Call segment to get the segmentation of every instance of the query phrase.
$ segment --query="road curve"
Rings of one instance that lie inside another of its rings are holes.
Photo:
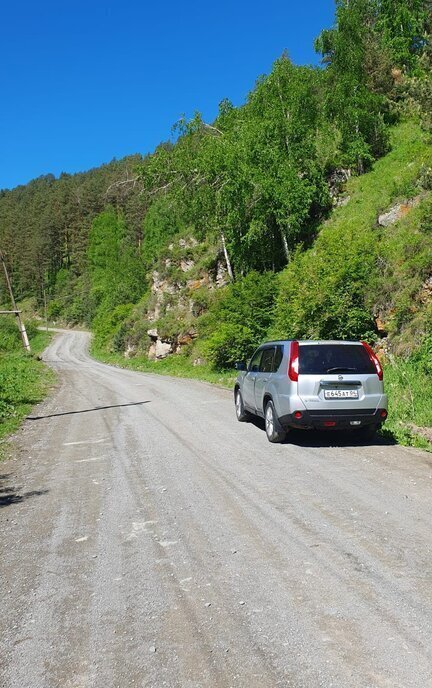
[[[87,355],[88,335],[81,332],[59,333],[45,354],[45,360],[59,372],[59,386],[51,398],[35,409],[17,438],[16,457],[0,466],[1,544],[0,684],[2,688],[230,688],[427,688],[432,686],[432,458],[428,453],[380,444],[370,446],[338,445],[332,436],[292,435],[285,445],[269,445],[261,427],[236,422],[231,393],[206,384],[126,371],[95,362]]]

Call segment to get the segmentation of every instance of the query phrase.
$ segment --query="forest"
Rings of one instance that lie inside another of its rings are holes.
[[[0,191],[0,247],[7,261],[16,296],[34,316],[42,316],[46,299],[49,321],[90,327],[95,335],[94,350],[100,357],[123,359],[127,365],[151,365],[161,371],[226,371],[268,337],[365,339],[375,345],[387,366],[401,436],[412,437],[413,428],[432,426],[427,395],[432,389],[432,7],[430,0],[336,0],[334,27],[324,29],[315,41],[320,66],[295,65],[287,54],[280,55],[269,74],[260,77],[240,108],[222,99],[215,121],[206,123],[199,112],[174,124],[172,139],[161,143],[151,155],[134,155],[79,174],[46,175],[14,189]],[[7,293],[0,285],[0,300],[7,304]]]

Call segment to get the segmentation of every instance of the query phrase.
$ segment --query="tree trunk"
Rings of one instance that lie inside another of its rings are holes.
[[[281,236],[285,255],[287,263],[291,262],[290,261],[290,253],[288,245],[287,238],[285,233],[282,229],[281,232]]]
[[[231,281],[234,281],[234,275],[231,263],[228,252],[226,247],[226,243],[224,234],[221,230],[221,238],[223,249],[225,259],[228,273]]]

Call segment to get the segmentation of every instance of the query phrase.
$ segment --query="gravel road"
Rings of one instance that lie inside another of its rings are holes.
[[[59,384],[52,397],[34,410],[17,437],[15,457],[0,465],[1,573],[0,655],[2,688],[230,688],[427,688],[432,686],[432,456],[424,452],[379,444],[359,447],[328,435],[293,434],[285,445],[270,445],[259,425],[237,423],[231,393],[206,384],[125,371],[95,362],[87,355],[88,335],[82,332],[58,333],[44,358],[59,374]]]

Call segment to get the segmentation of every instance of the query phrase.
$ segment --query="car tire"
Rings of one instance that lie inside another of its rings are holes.
[[[265,427],[267,438],[271,443],[278,443],[283,441],[286,437],[286,431],[282,427],[276,414],[273,402],[271,400],[266,404],[265,411]]]
[[[243,401],[241,393],[238,388],[235,393],[235,405],[237,420],[240,422],[247,422],[250,418],[250,414],[245,410]]]

